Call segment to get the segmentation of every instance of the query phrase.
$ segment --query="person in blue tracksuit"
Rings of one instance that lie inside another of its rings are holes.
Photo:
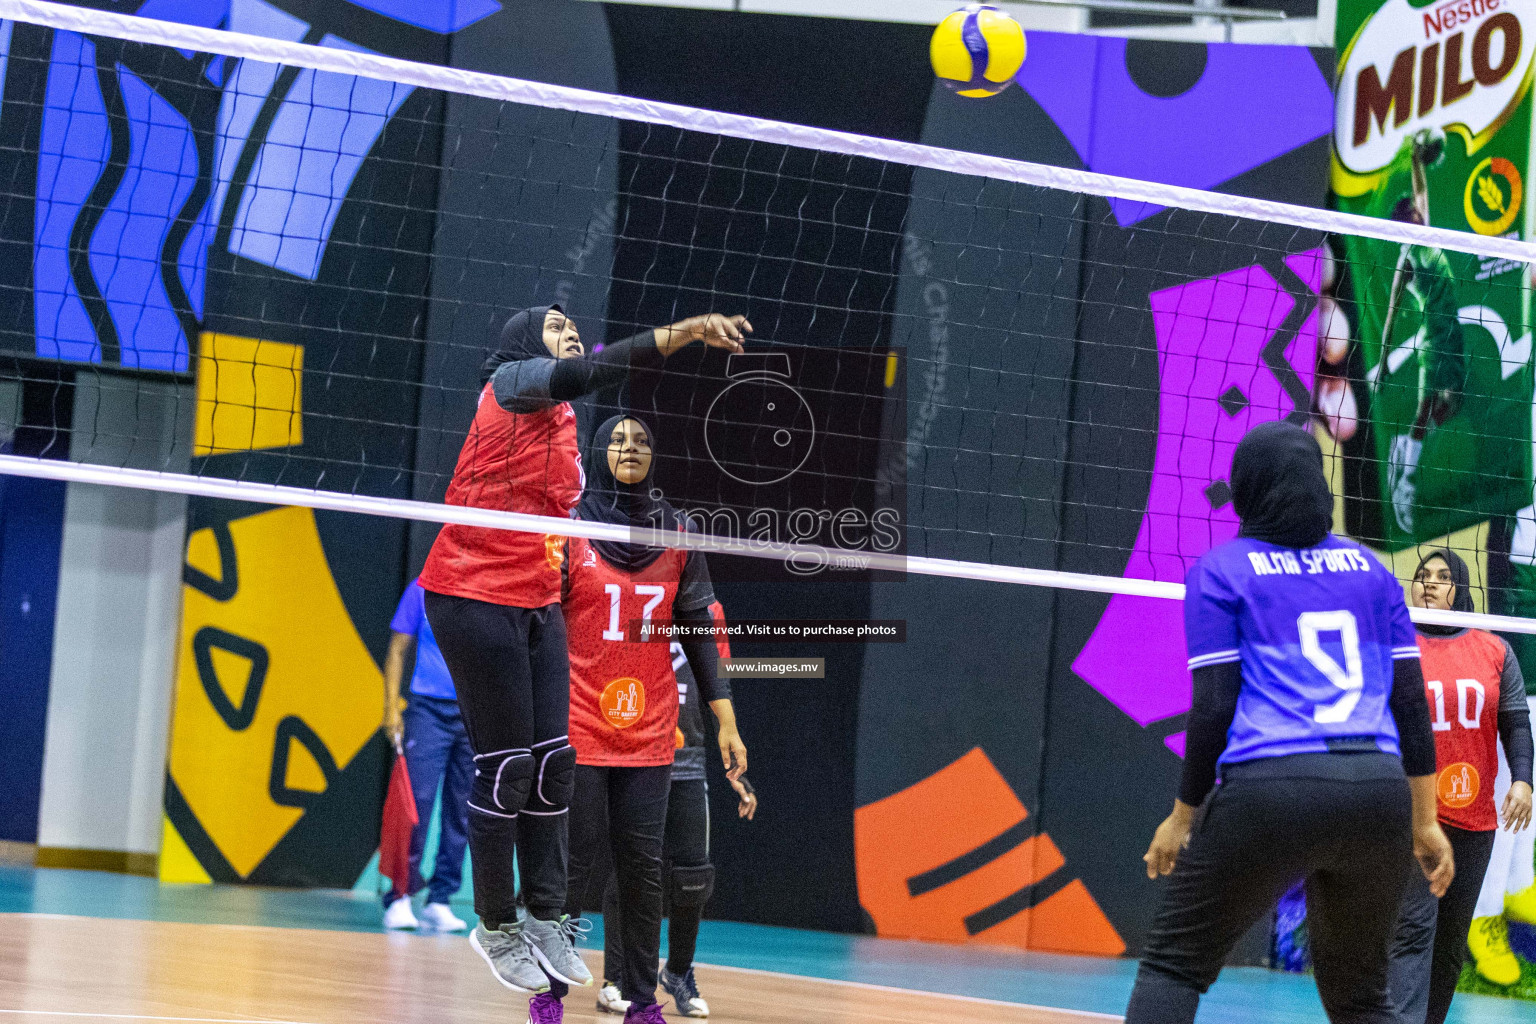
[[[391,623],[392,636],[385,667],[386,695],[386,730],[397,745],[403,747],[418,815],[409,848],[409,879],[407,892],[396,886],[384,897],[386,929],[421,928],[438,931],[463,931],[467,925],[452,912],[448,900],[460,889],[467,840],[468,798],[474,773],[473,754],[458,706],[454,686],[424,611],[424,591],[414,579],[403,594]],[[436,865],[429,883],[422,878],[420,866],[439,783],[443,791]],[[405,665],[414,646],[415,660],[403,715],[400,697]],[[411,897],[423,888],[428,888],[427,900],[419,916],[414,912]]]

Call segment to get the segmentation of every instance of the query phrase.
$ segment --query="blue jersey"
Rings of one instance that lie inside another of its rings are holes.
[[[412,636],[416,639],[416,654],[410,692],[425,696],[451,700],[456,698],[456,693],[449,673],[424,610],[424,592],[418,581],[413,580],[403,594],[391,623],[391,631]]]
[[[1188,573],[1185,612],[1190,669],[1240,661],[1243,685],[1221,764],[1348,747],[1400,754],[1396,726],[1388,705],[1395,659],[1420,657],[1417,641],[1400,585],[1392,573],[1356,545],[1331,535],[1315,548],[1291,549],[1244,537],[1216,547],[1200,559]]]

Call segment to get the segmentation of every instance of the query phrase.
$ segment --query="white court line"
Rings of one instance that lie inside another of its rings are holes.
[[[759,975],[790,980],[812,981],[866,990],[911,996],[922,996],[1031,1011],[1059,1013],[1102,1020],[1123,1021],[1122,1015],[972,996],[926,990],[917,990],[878,984],[758,969],[712,964],[702,961],[695,961],[700,966],[712,970]]]
[[[140,1020],[174,1022],[192,1022],[192,1024],[311,1024],[311,1022],[298,1022],[267,1018],[220,1018],[148,1015],[143,1014],[60,1011],[25,1009],[0,1008],[0,1014],[126,1020]]]

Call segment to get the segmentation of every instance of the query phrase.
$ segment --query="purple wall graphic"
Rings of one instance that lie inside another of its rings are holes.
[[[393,19],[438,33],[445,34],[456,32],[499,11],[502,5],[496,0],[375,0],[348,0],[354,4]]]
[[[1299,296],[1311,311],[1293,335],[1280,329],[1298,307],[1298,298],[1262,266],[1255,265],[1153,293],[1149,296],[1156,332],[1160,379],[1158,437],[1147,507],[1124,576],[1131,578],[1182,581],[1189,564],[1210,548],[1235,536],[1238,526],[1226,480],[1234,448],[1251,426],[1308,411],[1302,392],[1310,392],[1317,339],[1316,293],[1320,285],[1321,249],[1286,257],[1285,264],[1312,294]],[[1076,673],[1141,726],[1189,711],[1191,693],[1180,601],[1115,595],[1072,668]],[[1181,731],[1164,742],[1182,757],[1184,735]]]
[[[1189,89],[1174,96],[1152,96],[1135,82],[1127,64],[1128,40],[1031,31],[1028,57],[1015,79],[1057,124],[1089,170],[1200,189],[1213,188],[1332,131],[1333,94],[1311,54],[1304,47],[1209,43],[1204,71]],[[1158,212],[1162,208],[1137,202],[1110,201],[1118,222],[1126,227]]]

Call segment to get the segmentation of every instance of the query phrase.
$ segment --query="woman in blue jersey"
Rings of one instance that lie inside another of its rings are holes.
[[[1388,1024],[1395,1018],[1387,990],[1388,943],[1414,856],[1436,895],[1443,894],[1454,873],[1451,849],[1436,820],[1435,752],[1415,632],[1397,579],[1357,545],[1329,534],[1333,505],[1318,444],[1310,434],[1286,423],[1269,423],[1250,431],[1234,454],[1231,484],[1241,535],[1204,555],[1188,573],[1184,613],[1194,689],[1179,796],[1145,856],[1149,878],[1172,875],[1146,945],[1126,1017],[1126,1024],[1188,1024],[1236,941],[1298,880],[1306,883],[1315,976],[1325,1009],[1334,1024]]]

